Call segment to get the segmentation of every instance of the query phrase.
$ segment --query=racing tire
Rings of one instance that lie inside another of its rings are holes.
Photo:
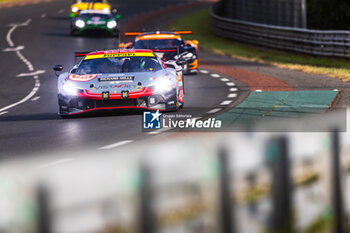
[[[64,113],[61,109],[61,107],[59,104],[59,113],[58,113],[59,115],[62,119],[66,119],[70,117],[70,115],[65,112]]]
[[[71,30],[70,33],[71,36],[76,37],[78,35],[76,31],[75,30]]]
[[[119,30],[117,30],[113,32],[111,36],[114,37],[118,39],[119,37]]]

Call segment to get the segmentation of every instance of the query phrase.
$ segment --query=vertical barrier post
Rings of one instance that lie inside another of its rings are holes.
[[[155,232],[154,223],[154,218],[152,208],[152,203],[151,182],[150,171],[148,166],[142,163],[141,168],[141,177],[142,182],[141,183],[140,204],[140,228],[139,232],[144,233],[153,233]]]
[[[267,161],[269,162],[272,174],[272,185],[271,189],[272,203],[273,208],[270,221],[270,227],[272,231],[285,233],[292,232],[292,190],[291,185],[290,166],[287,143],[287,138],[281,137],[271,140],[267,147],[266,155],[267,157]]]
[[[38,229],[37,233],[52,233],[51,217],[49,193],[47,189],[42,185],[40,185],[37,190],[37,194],[38,212],[38,226],[37,224]]]
[[[233,204],[231,201],[231,182],[229,164],[229,157],[226,149],[222,148],[220,148],[219,152],[219,156],[221,168],[220,177],[220,212],[221,228],[223,233],[233,233],[234,231],[234,220],[233,216],[234,208]]]
[[[301,8],[302,14],[301,12],[302,16],[302,28],[305,28],[306,30],[307,26],[307,11],[306,4],[306,0],[301,0]]]
[[[331,166],[332,193],[333,223],[332,228],[332,232],[337,233],[341,233],[345,232],[344,223],[345,217],[344,219],[343,201],[341,184],[342,182],[341,176],[340,157],[340,153],[339,132],[335,130],[332,134],[332,150],[331,154],[332,158],[331,159],[332,162]]]

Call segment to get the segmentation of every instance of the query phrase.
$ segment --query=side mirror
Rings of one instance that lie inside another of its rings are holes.
[[[126,43],[120,43],[119,46],[119,48],[124,48],[125,44]]]
[[[61,65],[57,65],[57,64],[53,66],[53,70],[56,71],[62,71],[63,70],[63,66]]]
[[[57,65],[57,64],[53,66],[53,70],[55,71],[55,74],[58,78],[59,75],[56,73],[62,71],[63,70],[63,66],[61,65]]]

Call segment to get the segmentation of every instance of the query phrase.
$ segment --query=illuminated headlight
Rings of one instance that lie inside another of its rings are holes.
[[[107,12],[109,12],[109,8],[105,7],[104,9],[103,7],[103,12],[109,13]]]
[[[195,59],[196,57],[197,56],[192,53],[191,52],[184,54],[180,54],[173,57],[176,59],[182,58],[187,60],[188,59]]]
[[[72,9],[73,14],[74,13],[78,12],[78,10],[79,10],[77,6],[74,6]]]
[[[83,28],[85,26],[85,22],[82,20],[78,19],[75,23],[75,25],[79,28]]]
[[[166,79],[161,79],[156,82],[154,88],[155,86],[155,91],[160,92],[166,91],[170,91],[171,89],[172,82],[171,84],[170,80]]]
[[[107,27],[110,29],[112,29],[116,27],[117,26],[117,22],[113,20],[114,21],[110,21],[107,23]]]
[[[69,95],[77,95],[77,89],[73,84],[69,82],[65,82],[63,85],[63,90],[64,94]]]

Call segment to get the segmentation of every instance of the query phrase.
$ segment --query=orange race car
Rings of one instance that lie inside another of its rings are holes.
[[[134,42],[122,43],[118,46],[121,48],[148,49],[154,51],[157,56],[164,61],[175,60],[177,64],[181,66],[184,74],[194,73],[198,73],[198,40],[183,40],[181,35],[186,34],[192,34],[192,31],[176,31],[172,32],[164,31],[157,31],[155,32],[148,32],[144,33],[140,32],[128,32],[124,34],[127,36],[136,36]]]
[[[70,17],[73,18],[81,11],[84,10],[92,9],[90,10],[101,10],[107,13],[111,11],[111,7],[108,3],[107,0],[76,0],[76,4],[75,2],[72,6],[71,4]]]

